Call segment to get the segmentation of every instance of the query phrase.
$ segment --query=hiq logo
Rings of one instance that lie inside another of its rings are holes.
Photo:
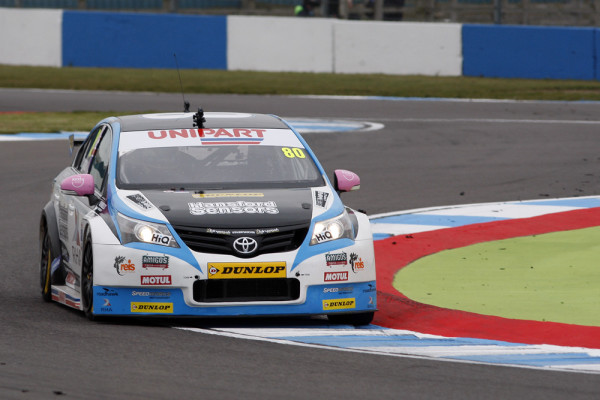
[[[327,231],[325,231],[315,235],[315,238],[318,243],[333,239],[331,232]]]

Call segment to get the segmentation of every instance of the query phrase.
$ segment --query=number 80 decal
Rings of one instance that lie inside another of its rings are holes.
[[[300,148],[292,148],[284,147],[283,146],[282,151],[287,158],[304,158],[306,157],[302,149]]]

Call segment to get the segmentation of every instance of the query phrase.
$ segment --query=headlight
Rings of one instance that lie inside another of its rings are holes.
[[[179,246],[166,225],[139,220],[127,217],[117,212],[117,219],[121,235],[121,240],[122,244],[133,242],[140,242],[178,248]]]
[[[346,211],[336,217],[331,219],[315,223],[310,245],[313,245],[343,238],[354,239],[354,235],[351,221]]]

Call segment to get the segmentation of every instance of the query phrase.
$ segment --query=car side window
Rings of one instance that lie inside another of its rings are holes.
[[[73,167],[77,169],[82,173],[89,173],[90,164],[94,154],[95,148],[96,150],[97,143],[100,138],[105,126],[99,126],[91,132],[86,140],[81,147],[73,163]]]
[[[91,160],[89,172],[93,177],[96,190],[102,193],[103,189],[103,185],[108,171],[108,167],[111,153],[112,137],[110,129],[106,129],[93,153],[94,153],[92,160]]]

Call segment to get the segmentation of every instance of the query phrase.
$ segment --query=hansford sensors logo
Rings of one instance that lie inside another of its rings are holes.
[[[236,201],[234,202],[200,202],[188,203],[190,214],[195,215],[236,214],[278,214],[279,211],[275,202],[273,201],[259,202]]]

